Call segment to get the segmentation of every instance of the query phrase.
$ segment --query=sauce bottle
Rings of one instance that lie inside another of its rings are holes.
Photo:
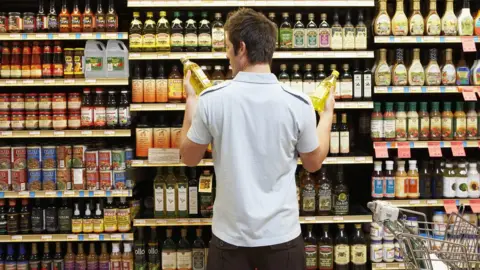
[[[479,36],[480,34],[480,9],[477,13],[477,14],[474,21],[474,28],[475,26],[474,31],[476,36]],[[451,0],[449,1],[453,2],[453,0]],[[452,4],[453,6],[453,3]]]
[[[408,70],[408,77],[409,85],[412,86],[423,86],[425,82],[425,72],[423,67],[420,61],[420,49],[416,47],[413,51],[413,59],[411,64]]]
[[[73,9],[71,16],[72,26],[71,32],[81,32],[82,30],[83,17],[81,11],[80,13],[79,7],[78,0],[74,0]]]
[[[97,1],[97,7],[94,19],[94,23],[95,31],[98,32],[105,32],[106,30],[106,19],[105,14],[103,10],[102,3],[102,1]]]
[[[41,61],[42,49],[39,42],[34,40],[32,48],[31,62],[30,73],[32,79],[37,79],[42,78],[42,65]],[[2,65],[3,67],[3,62]]]
[[[437,86],[441,84],[442,79],[442,75],[437,60],[437,49],[432,47],[429,51],[430,60],[425,70],[426,81],[426,85],[433,86]]]
[[[416,110],[416,102],[410,102],[408,103],[409,107],[407,114],[407,124],[408,130],[407,139],[410,141],[417,141],[419,137],[419,118],[418,114]]]
[[[104,97],[104,93],[103,89],[99,88],[98,87],[95,91],[96,94],[94,98],[93,107],[94,108],[93,115],[94,127],[98,129],[100,129],[105,128],[106,124],[106,106]]]
[[[432,196],[432,186],[431,188],[432,179],[431,181],[432,176],[430,172],[430,162],[427,160],[423,160],[422,163],[421,169],[419,173],[419,186],[420,198],[425,199],[431,198]]]
[[[143,80],[143,93],[144,97],[143,98],[143,102],[150,103],[154,103],[156,99],[155,93],[156,82],[154,78],[153,77],[153,73],[152,64],[149,60],[147,63],[145,76]]]
[[[100,208],[100,203],[96,203],[96,207],[95,214],[93,220],[93,231],[96,233],[100,233],[104,232],[104,218],[102,214],[102,212]]]
[[[131,245],[132,244],[124,242],[124,251],[122,256],[121,257],[122,266],[122,270],[132,270],[134,265],[133,261],[133,257]],[[112,251],[112,253],[112,259],[114,256]]]
[[[29,260],[29,269],[34,270],[40,270],[41,268],[41,261],[39,256],[38,253],[37,243],[32,243],[31,246],[31,254]],[[67,269],[66,267],[65,269]]]
[[[67,250],[64,259],[65,266],[65,270],[74,270],[75,268],[75,255],[73,252],[72,247],[73,243],[72,242],[68,242],[67,245]]]
[[[108,11],[106,15],[106,31],[109,32],[117,32],[118,30],[118,16],[115,9],[114,4],[114,0],[109,0]]]
[[[204,11],[202,12],[201,13],[201,20],[198,29],[198,39],[199,51],[204,52],[211,52],[212,50],[212,37],[211,35],[212,31],[211,27],[210,22],[208,19],[208,13]]]
[[[376,67],[374,75],[375,77],[375,84],[378,86],[389,86],[391,83],[391,73],[390,68],[387,62],[387,50],[385,49],[380,49],[380,55],[377,66]]]
[[[463,0],[463,7],[460,12],[458,16],[458,35],[461,36],[472,36],[474,31],[473,18],[471,14],[470,7],[470,0]]]
[[[176,11],[175,13],[174,11],[174,20],[172,21],[171,32],[171,39],[170,37],[171,45],[171,51],[174,52],[182,52],[185,43],[183,31],[183,23],[180,19],[180,12]]]
[[[50,6],[49,10],[48,19],[47,17],[48,23],[45,25],[48,26],[48,32],[53,33],[57,33],[59,29],[59,25],[55,7],[55,0],[50,0]]]
[[[82,28],[83,32],[93,32],[94,30],[94,16],[90,6],[90,0],[85,0],[85,7],[83,17]]]
[[[408,81],[408,76],[407,69],[404,63],[404,50],[400,48],[399,47],[396,51],[396,62],[394,66],[392,68],[392,84],[395,86],[403,86],[407,85]]]
[[[75,203],[74,206],[75,209],[74,210],[72,218],[72,233],[81,233],[83,230],[83,222],[82,217],[81,217],[78,203]]]
[[[20,212],[20,221],[19,228],[20,234],[26,234],[30,233],[31,229],[31,216],[28,205],[29,205],[28,200],[27,198],[23,198],[22,201],[22,206]]]
[[[130,208],[126,201],[126,197],[121,197],[120,199],[120,203],[118,207],[117,213],[118,225],[118,231],[121,232],[126,232],[130,231],[131,227],[131,221]]]
[[[44,8],[44,2],[45,1],[41,0],[39,2],[39,10],[37,14],[36,15],[36,32],[38,33],[42,33],[47,32],[48,28],[48,19],[45,13]]]
[[[60,242],[56,242],[55,253],[53,259],[53,270],[60,270],[65,269],[65,265],[64,260],[62,253],[62,249],[61,244]]]
[[[420,132],[419,136],[419,140],[426,141],[430,139],[430,116],[427,109],[428,103],[426,102],[420,102],[420,110],[418,114],[420,129],[419,127]]]
[[[117,208],[113,201],[113,197],[107,197],[107,202],[104,208],[104,230],[106,233],[110,233],[117,232],[118,228],[117,221]]]
[[[99,257],[99,269],[102,270],[110,270],[111,266],[110,261],[110,255],[108,254],[107,247],[107,243],[103,242],[101,245],[101,253]]]
[[[458,62],[457,65],[456,69],[457,68],[456,72],[457,78],[456,84],[459,85],[469,85],[470,83],[470,70],[467,65],[464,56],[465,58],[463,51],[461,54],[461,58]]]
[[[35,234],[39,234],[44,232],[44,209],[42,208],[40,203],[41,203],[39,199],[36,199],[32,208],[31,213],[31,218],[32,232]],[[3,210],[2,201],[1,199],[0,202],[0,211]],[[0,223],[0,234],[2,234],[1,224],[1,220]],[[1,212],[0,214],[0,221],[1,219]]]
[[[22,76],[21,54],[20,43],[18,42],[13,42],[12,47],[11,53],[12,53],[11,57],[10,68],[10,78],[21,78]]]
[[[42,70],[42,77],[45,78],[51,78],[53,75],[52,53],[52,50],[51,43],[47,41],[47,42],[44,43],[43,51]]]
[[[122,266],[122,256],[120,252],[120,244],[118,243],[112,243],[112,252],[110,256],[110,262],[111,270],[124,270]]]
[[[468,174],[467,170],[466,165],[467,164],[462,161],[458,163],[458,167],[455,173],[456,173],[456,182],[455,197],[460,198],[467,198],[468,196],[469,185],[468,184]]]
[[[409,25],[410,35],[415,36],[423,36],[424,34],[425,27],[424,23],[424,19],[421,13],[420,8],[420,0],[413,0],[413,6],[412,13],[409,19]]]
[[[9,202],[9,208],[7,214],[7,233],[10,235],[18,234],[19,228],[19,215],[16,211],[16,199],[10,199]]]
[[[67,199],[62,199],[62,205],[58,210],[58,217],[59,231],[62,233],[70,233],[72,230],[72,215],[73,213],[72,208],[69,207],[69,204]]]
[[[156,148],[170,148],[171,144],[170,145],[171,139],[171,131],[167,124],[166,125],[165,116],[160,114],[158,123],[155,126],[153,130],[153,147]]]
[[[4,199],[0,199],[0,235],[4,235],[7,234],[7,213],[5,210],[5,201]]]
[[[116,128],[118,126],[119,122],[119,111],[116,99],[116,92],[114,91],[108,91],[107,101],[106,108],[106,120],[107,128],[112,129]]]
[[[75,257],[75,269],[78,270],[86,270],[87,268],[87,260],[83,247],[83,243],[78,243],[77,253]]]
[[[85,206],[85,213],[83,217],[83,232],[85,233],[89,233],[93,232],[93,223],[91,211],[90,207],[90,203],[86,203]]]
[[[119,118],[119,124],[120,128],[129,128],[131,124],[130,104],[128,96],[128,90],[121,90],[120,95],[120,99],[118,108]]]
[[[54,47],[53,62],[53,77],[56,78],[63,78],[64,76],[64,65],[63,52],[61,44],[59,41],[55,41]]]
[[[446,49],[445,52],[445,63],[443,67],[442,68],[442,85],[455,85],[456,81],[456,70],[452,60],[452,49]]]
[[[174,65],[173,67],[172,65],[172,70],[168,78],[168,98],[169,102],[182,102],[183,96],[183,79],[178,69],[178,66]]]
[[[87,257],[87,266],[88,270],[95,270],[99,269],[99,259],[95,251],[95,243],[93,242],[91,242],[89,248],[89,253]]]
[[[403,199],[407,198],[408,186],[408,179],[407,174],[405,170],[405,161],[403,161],[399,160],[398,162],[397,160],[397,170],[395,176],[395,198],[398,199]]]
[[[386,170],[384,174],[384,181],[385,185],[384,192],[384,198],[393,199],[395,196],[395,173],[393,170],[393,165],[394,165],[393,161],[388,160],[385,162],[386,166]]]
[[[467,131],[467,120],[466,115],[464,111],[464,102],[456,102],[456,108],[454,116],[454,131],[455,129],[454,135],[454,139],[457,140],[465,140],[466,135]]]
[[[10,64],[11,62],[11,53],[10,48],[8,42],[3,42],[2,52],[1,65],[1,78],[5,79],[9,79],[11,74]]]
[[[30,45],[29,47],[29,42],[25,42],[23,43],[22,60],[21,73],[21,77],[25,79],[26,78],[30,78],[31,76],[31,61],[32,53]]]
[[[94,110],[93,108],[91,92],[89,88],[84,88],[82,96],[81,111],[81,124],[82,128],[84,128],[88,129],[93,127],[94,120],[93,113],[94,115]]]
[[[144,82],[141,76],[140,70],[140,66],[137,64],[135,68],[133,77],[132,78],[132,102],[135,103],[143,103],[144,101]]]
[[[379,0],[379,7],[377,16],[375,17],[374,24],[374,31],[375,35],[380,36],[387,36],[391,34],[391,21],[390,17],[387,12],[387,0]]]
[[[396,11],[394,16],[392,19],[392,34],[395,36],[404,36],[408,35],[408,29],[409,31],[408,23],[408,19],[405,14],[404,9],[404,1],[402,0],[397,0]]]
[[[5,258],[5,270],[12,270],[17,269],[17,263],[16,259],[14,255],[15,254],[15,250],[13,246],[13,244],[8,244],[7,247],[7,255]]]
[[[419,190],[419,176],[416,163],[418,161],[414,160],[409,160],[409,170],[407,174],[408,187],[407,196],[410,199],[418,199],[420,195]]]
[[[41,269],[52,269],[53,261],[51,255],[50,257],[49,244],[48,242],[46,243],[44,243],[43,255],[41,261]]]
[[[188,18],[184,30],[184,41],[185,51],[190,52],[196,52],[198,48],[198,36],[196,22],[194,19],[193,12],[188,12],[187,14]]]
[[[336,10],[333,16],[333,23],[331,29],[331,43],[330,48],[333,50],[342,50],[343,48],[343,33],[342,28],[339,22],[339,18],[338,13]]]
[[[26,251],[25,244],[23,243],[21,243],[19,247],[19,253],[17,259],[17,270],[25,270],[29,269],[29,266],[28,261],[26,255]]]
[[[425,24],[426,28],[426,34],[430,36],[436,36],[440,35],[441,31],[441,20],[437,12],[436,1],[438,0],[430,0],[430,8],[429,6],[430,11],[425,20],[426,22]]]
[[[371,133],[370,131],[372,141],[380,141],[384,139],[384,123],[383,116],[381,112],[381,103],[379,102],[374,102],[374,110],[372,111],[371,118]]]
[[[453,164],[449,161],[447,161],[443,174],[443,197],[448,198],[454,198],[456,195],[455,187],[456,185],[456,174],[454,169],[453,168]]]
[[[143,158],[144,159],[148,158],[148,150],[149,148],[153,148],[153,130],[147,123],[147,116],[143,115],[139,124],[137,125],[136,130],[136,157],[141,159]]]
[[[442,140],[452,140],[454,135],[453,122],[453,114],[451,110],[451,102],[444,102],[443,110],[442,114],[441,135]]]
[[[384,194],[385,183],[382,171],[382,163],[381,161],[377,161],[375,162],[374,163],[374,170],[372,176],[372,198],[379,199],[379,198],[383,198]]]
[[[142,30],[142,50],[148,52],[154,52],[156,49],[156,38],[155,34],[156,28],[156,24],[153,18],[153,12],[147,12],[146,14],[146,18],[143,29]]]
[[[398,102],[396,103],[397,107],[397,111],[395,116],[396,118],[395,124],[395,128],[396,140],[399,141],[406,141],[407,139],[407,115],[405,112],[405,103],[403,102]]]
[[[133,18],[130,24],[129,33],[129,47],[131,52],[141,52],[142,50],[142,43],[143,45],[142,36],[142,32],[143,24],[141,20],[140,19],[140,13],[138,12],[133,12]],[[132,84],[133,86],[133,81]]]
[[[442,116],[440,112],[439,111],[439,106],[440,108],[439,102],[432,102],[432,105],[430,115],[430,136],[432,140],[440,140],[442,136]]]
[[[60,32],[65,33],[71,32],[71,17],[67,7],[67,0],[62,0],[62,5],[61,12],[58,17],[59,29]]]
[[[55,199],[51,198],[53,199],[49,199],[48,206],[45,211],[45,223],[46,231],[49,233],[54,233],[58,232],[58,219],[57,221],[58,216],[57,209],[55,205]]]
[[[168,80],[165,75],[164,65],[159,63],[157,77],[155,81],[155,102],[160,103],[164,103],[168,102]]]
[[[442,29],[443,35],[448,36],[456,36],[457,34],[458,21],[457,17],[454,12],[454,0],[446,0],[446,6],[444,14],[442,18]]]
[[[467,104],[468,108],[467,115],[467,140],[474,140],[478,138],[478,116],[475,110],[475,102],[468,102]]]

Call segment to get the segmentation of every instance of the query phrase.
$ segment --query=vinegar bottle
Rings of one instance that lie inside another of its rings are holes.
[[[374,164],[374,171],[372,177],[372,197],[375,199],[379,199],[383,198],[384,192],[384,185],[385,187],[382,171],[382,162],[377,160]]]
[[[415,160],[409,160],[409,170],[407,175],[408,186],[407,197],[410,199],[418,199],[420,195],[419,190],[419,176],[417,168],[417,161]]]

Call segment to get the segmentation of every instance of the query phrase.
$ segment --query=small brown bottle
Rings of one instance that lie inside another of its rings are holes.
[[[110,261],[110,257],[107,250],[107,243],[103,242],[101,245],[101,253],[99,257],[99,269],[111,269]]]
[[[87,260],[83,247],[83,243],[78,243],[77,256],[76,254],[75,261],[75,269],[86,269],[87,267]]]
[[[68,242],[67,245],[67,250],[64,258],[65,268],[66,269],[75,269],[75,255],[73,252],[72,246],[72,242]]]
[[[182,102],[183,96],[183,79],[179,71],[178,66],[174,65],[170,74],[169,73],[168,82],[168,98],[169,102]]]
[[[89,248],[89,254],[87,257],[87,269],[99,269],[99,259],[95,251],[95,243],[93,242],[91,242]]]

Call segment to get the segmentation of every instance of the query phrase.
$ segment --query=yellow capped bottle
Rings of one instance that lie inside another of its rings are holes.
[[[180,59],[184,67],[184,75],[186,75],[188,70],[192,71],[191,72],[191,75],[190,82],[194,89],[197,95],[198,95],[207,88],[212,86],[212,84],[201,68],[195,63],[184,57]]]
[[[331,75],[322,81],[317,87],[313,95],[311,96],[310,97],[312,101],[313,106],[315,110],[320,112],[324,111],[325,105],[330,94],[331,88],[335,88],[337,80],[339,76],[339,72],[335,70],[333,70]]]

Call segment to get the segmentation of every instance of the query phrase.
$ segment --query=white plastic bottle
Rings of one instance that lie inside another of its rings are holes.
[[[129,78],[129,62],[128,57],[129,53],[127,48],[123,42],[118,40],[109,40],[107,44],[106,50],[107,64],[107,78]]]
[[[456,197],[461,198],[467,198],[468,196],[468,181],[466,165],[465,163],[458,163],[458,168],[456,172],[456,192],[455,190]]]
[[[86,42],[85,51],[83,59],[83,63],[85,78],[89,79],[90,78],[107,78],[107,67],[106,50],[105,46],[102,42],[94,40],[90,40]]]
[[[471,198],[479,198],[480,196],[479,184],[480,180],[480,176],[477,169],[477,165],[475,162],[471,162],[470,164],[469,162],[469,168],[467,176],[468,182],[468,197]]]

